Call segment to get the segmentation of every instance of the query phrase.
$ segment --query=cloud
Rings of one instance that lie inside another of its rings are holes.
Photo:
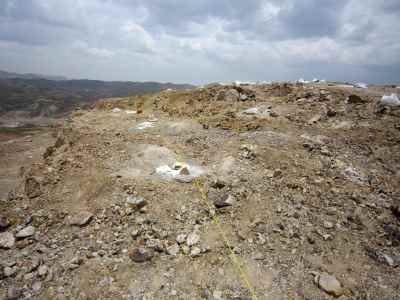
[[[184,82],[188,81],[197,83],[218,80],[279,80],[318,76],[339,80],[358,80],[379,82],[398,81],[400,61],[400,26],[398,20],[400,16],[400,6],[397,0],[378,1],[374,0],[257,0],[239,1],[221,0],[217,1],[207,0],[190,1],[160,0],[2,0],[0,4],[0,68],[16,71],[62,74],[71,77],[89,77],[113,80],[151,80]]]
[[[129,43],[127,46],[127,48],[135,52],[144,53],[150,53],[154,51],[155,43],[156,43],[154,39],[149,32],[148,32],[140,25],[132,22],[128,22],[121,27],[122,39],[128,41]]]
[[[86,42],[81,41],[77,41],[73,43],[72,47],[73,49],[89,55],[92,56],[102,58],[110,58],[115,55],[115,52],[107,49],[103,48],[90,47]]]

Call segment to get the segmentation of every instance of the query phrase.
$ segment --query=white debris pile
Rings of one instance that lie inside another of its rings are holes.
[[[343,175],[348,179],[353,182],[359,184],[364,184],[368,182],[368,177],[357,170],[350,166],[343,171]]]
[[[383,106],[398,107],[400,106],[400,102],[399,98],[397,94],[392,93],[391,95],[383,95],[379,103],[379,104]]]
[[[125,110],[125,113],[128,114],[136,114],[137,112],[138,111],[129,110]]]
[[[366,83],[362,83],[360,82],[353,85],[357,88],[366,89],[368,88],[368,86]]]
[[[245,114],[250,115],[256,115],[260,113],[260,111],[258,107],[253,107],[248,109],[242,112]]]
[[[242,110],[242,114],[248,116],[254,116],[263,118],[270,117],[277,117],[277,114],[270,109],[266,107],[252,107],[243,111]]]
[[[113,109],[112,110],[113,113],[118,113],[122,111],[120,108],[115,108]]]
[[[206,173],[202,168],[197,166],[176,162],[172,167],[168,165],[162,165],[156,168],[156,173],[161,177],[168,180],[175,180],[179,182],[183,182],[187,183],[192,182],[196,178],[201,176]]]

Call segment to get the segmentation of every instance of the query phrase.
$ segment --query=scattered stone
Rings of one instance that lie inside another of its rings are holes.
[[[200,255],[201,253],[201,249],[197,247],[192,247],[190,254],[191,257],[196,257]]]
[[[25,281],[28,281],[34,278],[35,274],[33,273],[28,273],[23,276],[23,277]]]
[[[69,270],[74,270],[80,267],[79,266],[78,264],[69,264],[68,266]]]
[[[10,224],[7,218],[2,216],[0,216],[0,230],[3,230],[10,226]]]
[[[72,216],[69,216],[68,223],[71,226],[84,226],[88,224],[92,219],[93,218],[93,214],[89,212],[85,211]]]
[[[71,270],[77,269],[78,267],[84,263],[84,259],[81,257],[76,256],[76,257],[73,258],[69,263],[68,268]]]
[[[252,258],[255,260],[257,260],[261,261],[265,259],[265,255],[261,252],[256,252],[253,256]]]
[[[310,125],[314,124],[320,121],[322,117],[320,117],[322,116],[318,114],[318,115],[313,116],[307,123]]]
[[[174,244],[168,247],[167,248],[167,252],[168,254],[173,256],[177,256],[180,250],[180,248],[178,244]]]
[[[315,239],[311,233],[307,234],[307,240],[310,244],[314,244],[315,243]]]
[[[135,229],[131,231],[131,236],[134,240],[138,238],[141,233],[141,230],[139,229]]]
[[[200,241],[200,236],[195,233],[190,233],[187,237],[186,242],[189,247],[190,247],[196,244]]]
[[[135,248],[130,250],[128,253],[129,256],[131,260],[135,262],[140,263],[144,262],[149,261],[154,257],[154,251],[151,249],[146,249],[142,247],[138,247],[140,248]]]
[[[40,291],[42,287],[42,283],[39,281],[37,281],[33,283],[32,288],[35,292],[39,292]]]
[[[35,228],[31,225],[29,226],[28,226],[19,231],[16,235],[16,238],[22,239],[25,238],[32,236],[35,234]]]
[[[247,144],[245,144],[240,146],[240,150],[242,151],[240,155],[241,157],[246,159],[253,160],[256,156],[255,150],[255,146]]]
[[[333,223],[328,221],[324,221],[323,224],[324,228],[329,229],[330,229],[334,228],[334,224]]]
[[[17,267],[8,267],[8,266],[4,268],[3,271],[5,277],[9,277],[14,275],[16,274],[18,270]]]
[[[248,115],[255,115],[260,114],[259,108],[257,107],[254,107],[247,109],[244,111],[243,110],[243,114]]]
[[[0,233],[0,248],[8,249],[13,247],[15,243],[15,239],[13,235],[9,232],[3,232],[5,233]]]
[[[176,241],[178,244],[182,244],[186,241],[187,235],[185,234],[181,234],[177,236]]]
[[[332,107],[327,106],[326,108],[325,106],[325,113],[327,117],[332,118],[330,117],[335,117],[337,113]]]
[[[190,247],[186,245],[182,245],[181,248],[183,253],[186,254],[186,255],[190,253]]]
[[[277,169],[273,171],[273,177],[276,178],[281,177],[283,173],[282,170],[278,169]]]
[[[341,296],[343,292],[343,290],[340,282],[335,277],[324,272],[325,273],[317,273],[313,274],[315,275],[314,281],[318,286],[320,288],[329,294],[333,295],[337,297]]]
[[[395,267],[397,266],[397,262],[390,256],[384,253],[381,254],[387,264],[391,267]]]
[[[35,198],[41,195],[41,187],[40,183],[38,179],[34,177],[30,177],[25,179],[25,192],[28,198],[31,198],[29,199]]]
[[[227,184],[225,181],[220,178],[216,178],[211,184],[211,188],[212,187],[216,189],[220,189],[224,188]]]
[[[19,299],[22,295],[22,291],[19,289],[13,286],[12,286],[8,288],[7,295],[7,300],[15,300]]]
[[[38,275],[42,277],[46,275],[48,272],[48,267],[45,265],[41,265],[38,269]]]
[[[235,203],[235,197],[229,194],[225,194],[225,195],[218,199],[214,201],[214,204],[216,208],[221,208],[231,206]]]
[[[17,196],[15,192],[15,191],[12,190],[8,193],[7,197],[7,201],[12,201],[16,199],[17,197]]]
[[[190,175],[189,169],[185,166],[186,167],[181,168],[179,172],[180,175]]]
[[[368,177],[362,174],[353,168],[352,167],[348,167],[343,171],[343,175],[348,179],[353,182],[359,184],[364,184],[368,182]]]
[[[40,259],[36,257],[34,257],[28,265],[27,268],[27,272],[29,273],[34,271],[39,267],[40,263]]]
[[[136,209],[140,209],[147,205],[147,202],[144,198],[140,197],[130,196],[132,195],[128,196],[126,202],[131,206]]]

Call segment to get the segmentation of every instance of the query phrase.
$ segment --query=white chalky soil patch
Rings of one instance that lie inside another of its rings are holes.
[[[174,180],[172,179],[182,182],[190,182],[194,180],[196,178],[201,176],[205,174],[205,170],[197,166],[186,164],[185,165],[181,165],[183,166],[179,168],[170,167],[169,165],[162,165],[156,168],[156,173],[162,178],[169,180]],[[183,169],[186,168],[188,172],[188,174],[182,174],[182,169]]]
[[[178,156],[171,150],[165,147],[156,145],[142,144],[137,145],[133,144],[128,146],[128,151],[132,154],[132,158],[124,163],[123,165],[113,167],[121,168],[116,173],[124,177],[133,178],[161,179],[170,181],[175,180],[179,182],[191,182],[196,178],[205,174],[206,174],[206,169],[189,160],[184,163],[178,162]]]

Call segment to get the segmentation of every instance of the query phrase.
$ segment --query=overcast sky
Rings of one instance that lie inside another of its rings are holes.
[[[283,80],[322,78],[333,80],[361,81],[373,83],[400,82],[400,0],[180,0],[0,0],[0,69],[17,72],[30,72],[66,76],[72,78],[86,78],[107,80],[164,81],[199,83],[216,81],[249,80]]]

